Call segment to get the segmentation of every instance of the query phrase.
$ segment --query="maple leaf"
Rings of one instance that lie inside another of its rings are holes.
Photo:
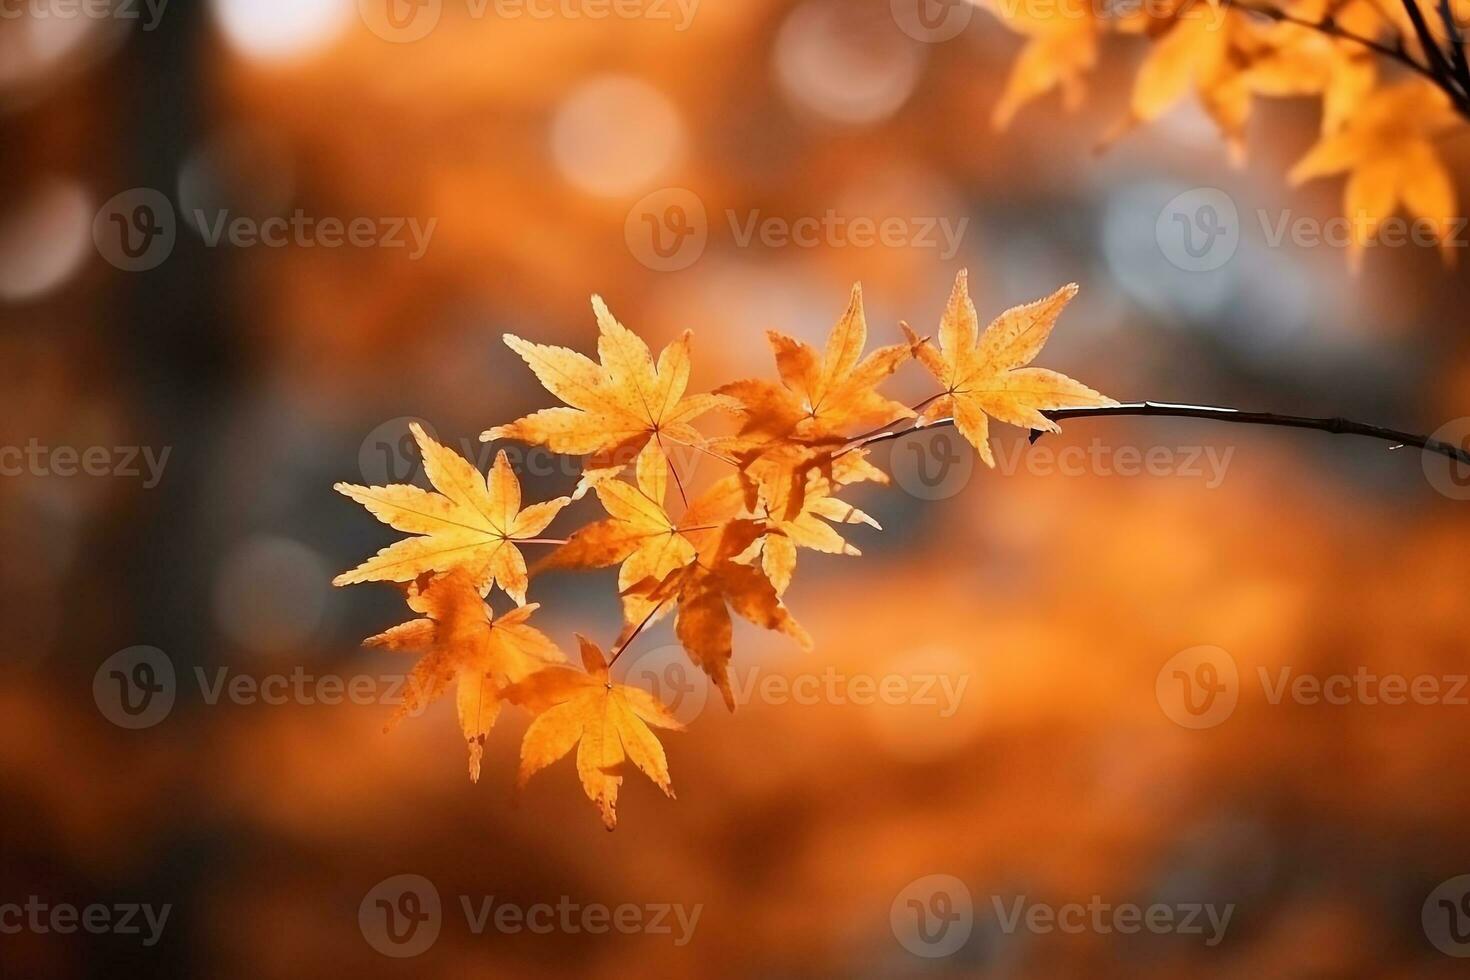
[[[920,362],[944,385],[944,391],[924,409],[921,419],[925,421],[952,414],[958,431],[974,446],[988,466],[996,465],[988,441],[988,417],[1033,430],[1059,432],[1059,426],[1040,412],[1050,409],[1113,405],[1117,402],[1066,376],[1047,369],[1028,367],[1046,342],[1062,310],[1079,289],[1072,283],[1040,300],[1006,310],[979,334],[977,314],[968,292],[966,270],[959,271],[939,329],[939,347],[919,338],[905,323],[903,327]]]
[[[1264,36],[1265,26],[1252,21],[1246,13],[1213,4],[1187,4],[1172,18],[1147,55],[1136,76],[1130,103],[1130,118],[1113,136],[1137,123],[1155,121],[1194,88],[1201,103],[1225,136],[1232,157],[1238,161],[1244,158],[1244,133],[1249,114],[1251,90],[1245,70],[1255,57],[1268,49]]]
[[[763,436],[814,444],[841,438],[846,428],[864,423],[887,422],[914,417],[911,409],[878,393],[875,386],[895,371],[910,355],[907,345],[900,344],[879,348],[863,357],[867,334],[860,283],[853,286],[848,306],[830,334],[823,353],[805,343],[772,330],[766,334],[774,352],[781,383],[753,379],[737,381],[717,389],[716,393],[730,396],[743,406],[742,436]]]
[[[1370,51],[1357,43],[1337,38],[1301,23],[1316,24],[1331,20],[1338,28],[1361,37],[1378,36],[1386,22],[1381,11],[1369,0],[1292,0],[1282,6],[1298,23],[1280,22],[1263,29],[1267,47],[1244,71],[1244,83],[1255,94],[1278,97],[1318,95],[1322,98],[1322,134],[1330,134],[1340,129],[1377,84],[1377,66]]]
[[[621,472],[634,457],[646,455],[667,461],[666,443],[698,449],[704,438],[689,422],[714,408],[729,407],[728,400],[713,394],[685,395],[690,373],[690,330],[663,349],[656,364],[645,342],[614,318],[599,295],[591,299],[600,331],[598,346],[600,365],[571,349],[532,343],[507,333],[504,342],[526,362],[543,386],[569,406],[541,410],[509,424],[494,427],[481,433],[480,440],[511,439],[545,446],[558,453],[587,456],[582,477],[572,497],[580,498],[594,485]]]
[[[599,568],[621,563],[618,584],[628,625],[654,623],[669,610],[630,588],[647,579],[662,580],[675,570],[696,561],[702,543],[718,535],[719,529],[739,511],[740,495],[733,477],[719,481],[688,507],[677,521],[666,510],[669,469],[660,461],[645,457],[639,459],[635,470],[636,484],[613,478],[599,483],[593,489],[609,516],[576,531],[567,542],[536,565],[536,572],[560,568]]]
[[[522,605],[496,620],[482,600],[472,573],[462,567],[436,577],[425,575],[407,587],[408,605],[423,617],[399,625],[362,641],[364,646],[421,654],[405,687],[404,699],[390,720],[389,729],[407,715],[421,710],[443,694],[450,683],[457,683],[457,714],[468,747],[470,779],[478,782],[485,737],[499,715],[505,687],[550,665],[565,662],[565,657],[547,636],[526,623],[537,604]]]
[[[426,572],[465,568],[483,596],[496,583],[521,606],[525,604],[528,579],[525,561],[515,542],[530,539],[540,533],[569,501],[566,496],[521,509],[520,483],[502,450],[485,479],[469,461],[430,438],[416,422],[409,426],[421,452],[427,476],[438,492],[430,492],[410,485],[362,486],[340,483],[334,489],[359,503],[381,521],[398,530],[421,536],[396,542],[354,568],[333,578],[336,586],[372,581],[407,582]]]
[[[734,694],[728,679],[728,665],[733,652],[733,623],[731,610],[756,626],[785,633],[807,650],[812,646],[811,638],[789,613],[764,571],[737,560],[764,534],[775,535],[783,533],[763,522],[737,519],[721,523],[706,537],[695,561],[675,569],[660,581],[650,577],[630,587],[624,594],[639,595],[658,608],[676,602],[675,634],[693,663],[711,677],[731,712],[735,709]]]
[[[548,667],[505,689],[504,697],[537,713],[524,735],[517,783],[522,788],[532,775],[566,755],[574,745],[578,747],[576,766],[585,794],[598,807],[605,827],[612,831],[617,823],[616,804],[626,760],[630,760],[670,798],[674,798],[665,751],[649,726],[678,731],[684,730],[668,709],[649,693],[638,688],[610,682],[606,657],[598,646],[578,634],[585,672],[563,667]]]
[[[833,496],[842,487],[863,481],[888,482],[888,477],[866,460],[866,450],[856,450],[837,457],[831,468],[831,476],[813,472],[803,495],[800,512],[791,519],[772,519],[773,529],[780,533],[764,535],[759,544],[761,566],[778,596],[783,594],[789,586],[797,560],[797,548],[802,547],[826,553],[859,556],[861,551],[849,543],[824,520],[840,524],[866,524],[881,531],[881,526],[867,513]],[[749,552],[739,560],[754,556]]]
[[[986,5],[1011,29],[1026,37],[1027,41],[1015,59],[1004,88],[992,114],[992,126],[998,130],[1007,127],[1021,107],[1055,89],[1060,89],[1064,106],[1070,111],[1080,106],[1084,93],[1082,77],[1096,65],[1100,35],[1108,29],[1108,23],[1095,14],[1096,6],[1089,0],[1059,0],[1054,4],[1040,6],[998,0]]]
[[[1365,101],[1339,131],[1323,136],[1292,169],[1287,177],[1293,185],[1315,178],[1348,172],[1344,205],[1350,228],[1349,259],[1355,270],[1360,267],[1363,250],[1373,239],[1380,223],[1402,204],[1412,216],[1430,224],[1447,262],[1455,259],[1450,234],[1458,206],[1452,178],[1432,140],[1438,134],[1461,123],[1453,113],[1444,94],[1423,80],[1412,80],[1378,90]]]

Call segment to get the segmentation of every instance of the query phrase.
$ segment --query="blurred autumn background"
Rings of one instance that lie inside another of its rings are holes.
[[[838,677],[816,699],[753,695],[733,714],[669,662],[666,622],[618,664],[629,683],[679,683],[690,731],[665,737],[679,800],[630,777],[616,834],[605,833],[563,760],[516,798],[511,780],[524,718],[507,716],[490,735],[482,782],[470,784],[450,702],[383,734],[388,686],[406,663],[356,643],[406,617],[392,588],[330,589],[330,577],[395,538],[330,487],[414,475],[400,442],[411,417],[473,453],[477,432],[548,403],[501,333],[593,350],[592,292],[654,345],[695,332],[693,390],[772,371],[765,328],[821,342],[860,279],[874,343],[896,343],[900,318],[932,333],[956,270],[966,266],[981,317],[1078,281],[1046,361],[1112,395],[1358,418],[1425,433],[1470,412],[1469,280],[1430,247],[1373,248],[1354,277],[1340,247],[1270,242],[1257,213],[1326,220],[1341,213],[1340,180],[1289,188],[1283,174],[1316,139],[1319,109],[1308,99],[1259,103],[1238,168],[1193,101],[1094,155],[1121,115],[1141,46],[1110,45],[1076,114],[1044,98],[999,135],[988,124],[1020,39],[981,10],[943,41],[915,37],[886,0],[641,4],[638,17],[519,16],[444,0],[423,37],[395,36],[378,5],[340,0],[178,0],[156,17],[43,17],[18,4],[1,20],[0,445],[169,451],[159,477],[25,470],[1,479],[0,902],[172,906],[162,937],[25,928],[0,932],[3,976],[1026,976],[1459,976],[1465,968],[1428,937],[1420,908],[1440,883],[1470,871],[1466,706],[1273,699],[1258,674],[1455,676],[1467,673],[1465,480],[1407,450],[1317,433],[1135,418],[1075,420],[1029,449],[1020,431],[997,425],[998,470],[950,461],[951,445],[889,443],[876,459],[908,475],[853,497],[885,530],[848,529],[863,558],[807,554],[786,601],[818,642],[807,654],[776,634],[737,628],[737,678]],[[1061,904],[1234,906],[1218,945],[1198,934],[1006,929],[996,903]],[[699,906],[693,933],[476,930],[461,905]],[[1219,188],[1239,207],[1239,248],[1218,268],[1195,272],[1170,262],[1158,225],[1168,201],[1196,188]],[[209,220],[229,216],[403,219],[405,248],[209,242]],[[404,873],[431,881],[444,905],[438,940],[412,959],[379,953],[358,913],[378,883]],[[173,710],[148,728],[115,725],[93,684],[107,658],[139,644],[163,650],[178,676]],[[139,188],[160,192],[179,214],[172,250],[152,268],[129,272],[92,234],[106,201]],[[1239,667],[1238,706],[1213,728],[1172,721],[1160,673],[1181,650],[1218,646]],[[570,652],[574,629],[610,642],[620,623],[609,571],[538,580],[539,625]],[[946,955],[916,955],[898,927],[912,883],[939,874],[964,883],[974,929]],[[901,226],[897,239],[864,243],[830,230],[805,243],[743,229],[833,215]],[[706,211],[695,258],[664,263],[648,236],[693,214],[664,209],[674,187]],[[577,468],[522,456],[528,500],[570,492]],[[306,680],[276,704],[214,686],[281,676]],[[321,679],[367,678],[363,703],[323,703]],[[912,365],[889,388],[911,402],[930,390]],[[1463,196],[1470,141],[1442,146]],[[887,677],[931,697],[862,697]],[[1071,469],[1032,453],[1087,450]],[[418,256],[406,219],[431,232]],[[1142,473],[1127,452],[1168,460]]]

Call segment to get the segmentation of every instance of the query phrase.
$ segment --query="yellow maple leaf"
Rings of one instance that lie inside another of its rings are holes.
[[[626,622],[630,625],[656,621],[668,608],[659,609],[644,595],[627,590],[646,579],[662,580],[675,570],[696,560],[700,544],[738,510],[738,496],[731,497],[732,480],[721,481],[687,508],[677,521],[666,510],[669,470],[661,460],[640,456],[635,470],[636,484],[613,478],[598,483],[593,490],[610,517],[579,529],[568,541],[536,565],[537,572],[559,568],[599,568],[621,563],[618,582]]]
[[[1109,30],[1108,22],[1096,14],[1098,7],[1090,0],[1059,0],[1055,4],[1038,5],[997,0],[986,4],[1008,27],[1028,39],[1014,60],[1004,88],[992,114],[992,124],[997,130],[1007,127],[1022,106],[1056,89],[1061,90],[1064,106],[1070,111],[1080,106],[1084,93],[1083,76],[1095,67],[1101,34]]]
[[[541,410],[509,424],[494,427],[481,434],[481,440],[512,439],[545,446],[558,453],[587,456],[582,477],[572,497],[579,498],[596,483],[620,473],[635,457],[647,455],[665,463],[671,446],[700,448],[704,438],[689,422],[708,411],[727,405],[727,400],[712,394],[685,395],[690,373],[689,330],[665,348],[656,363],[644,341],[614,318],[599,295],[592,301],[600,332],[598,347],[600,365],[571,349],[532,343],[507,333],[504,342],[526,362],[543,386],[569,406]]]
[[[1251,90],[1246,75],[1247,66],[1268,47],[1263,35],[1267,27],[1251,20],[1247,13],[1211,4],[1187,4],[1175,15],[1158,37],[1140,67],[1134,83],[1130,104],[1130,119],[1124,127],[1156,120],[1194,89],[1203,107],[1224,134],[1232,157],[1238,161],[1244,157],[1244,133],[1249,114]]]
[[[525,604],[528,579],[525,561],[515,542],[535,538],[570,500],[566,496],[521,509],[520,484],[503,451],[499,454],[485,479],[469,461],[430,438],[416,422],[410,428],[421,451],[427,476],[438,492],[431,492],[409,485],[363,486],[340,483],[334,489],[361,504],[379,520],[400,531],[421,535],[396,542],[332,581],[337,586],[372,581],[409,582],[425,572],[465,568],[482,596],[496,583],[519,604]]]
[[[565,657],[547,636],[526,623],[537,604],[522,605],[496,620],[481,598],[472,575],[462,567],[436,577],[424,576],[408,586],[408,605],[422,616],[364,640],[362,645],[421,655],[405,687],[404,699],[389,722],[389,727],[441,696],[450,683],[457,683],[457,714],[468,747],[470,779],[478,782],[485,738],[500,713],[504,688],[550,665],[565,662]]]
[[[728,665],[733,653],[733,623],[731,611],[761,628],[782,632],[809,650],[812,639],[787,610],[765,572],[739,560],[761,535],[782,533],[764,522],[738,519],[721,522],[704,539],[696,560],[675,569],[660,581],[651,577],[631,586],[624,594],[640,596],[657,608],[676,602],[675,634],[693,663],[706,673],[719,689],[729,710],[735,710],[734,694],[728,678]],[[624,638],[638,630],[633,626]]]
[[[895,371],[909,356],[908,346],[900,344],[876,349],[864,357],[867,335],[860,283],[853,286],[848,306],[829,335],[824,352],[779,332],[768,330],[767,337],[774,352],[781,383],[753,379],[737,381],[717,389],[717,394],[729,395],[743,406],[741,436],[757,436],[813,444],[842,438],[848,427],[914,417],[911,409],[880,394],[875,386]]]
[[[1076,284],[1067,285],[1045,298],[1006,310],[980,334],[976,311],[968,293],[966,271],[959,272],[939,328],[939,347],[919,338],[905,323],[904,328],[920,361],[944,386],[944,391],[925,407],[921,418],[926,421],[952,414],[956,427],[990,467],[996,465],[988,441],[989,418],[1034,430],[1059,432],[1059,426],[1040,412],[1048,409],[1113,405],[1117,402],[1064,375],[1047,369],[1028,367],[1047,341],[1063,308],[1077,292]]]
[[[1411,215],[1429,225],[1448,263],[1456,258],[1449,239],[1458,207],[1454,182],[1433,141],[1442,131],[1464,124],[1453,112],[1446,95],[1426,81],[1415,79],[1380,89],[1367,98],[1337,132],[1324,135],[1292,169],[1287,177],[1292,184],[1344,172],[1348,173],[1343,202],[1350,229],[1349,258],[1356,270],[1360,266],[1363,250],[1374,238],[1381,223],[1402,205]]]
[[[504,697],[537,713],[522,741],[518,783],[522,788],[533,774],[565,756],[574,745],[578,747],[576,767],[586,796],[595,803],[608,830],[616,828],[616,805],[626,760],[638,767],[670,798],[674,797],[665,751],[649,726],[678,731],[684,728],[662,704],[645,690],[610,682],[607,661],[599,646],[578,635],[585,672],[563,667],[549,667],[504,690]]]
[[[758,545],[762,568],[777,594],[784,594],[793,576],[797,560],[797,548],[802,547],[826,553],[859,556],[861,551],[846,541],[826,520],[838,524],[866,524],[881,531],[878,522],[858,508],[833,496],[842,488],[861,481],[888,482],[888,477],[866,460],[865,450],[856,450],[836,457],[829,476],[819,472],[812,473],[802,499],[800,512],[790,519],[769,518],[776,533],[764,535]]]

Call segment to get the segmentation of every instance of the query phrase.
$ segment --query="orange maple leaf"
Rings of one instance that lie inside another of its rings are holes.
[[[493,427],[480,434],[482,442],[505,438],[546,446],[557,453],[587,456],[582,477],[572,497],[579,498],[594,485],[621,472],[634,457],[646,455],[665,461],[669,453],[665,444],[697,449],[703,445],[703,437],[689,422],[717,407],[728,407],[728,400],[713,394],[685,395],[690,371],[689,330],[661,352],[656,365],[646,343],[613,317],[600,296],[592,297],[600,332],[598,348],[601,365],[568,348],[536,344],[507,333],[503,340],[527,363],[545,388],[570,407],[543,409],[509,424]]]
[[[810,637],[789,612],[765,572],[739,560],[763,534],[776,535],[783,533],[762,521],[736,519],[719,524],[705,539],[695,561],[675,569],[661,580],[648,578],[630,587],[624,594],[642,596],[657,609],[676,602],[675,634],[691,660],[713,680],[731,712],[736,707],[728,675],[728,665],[733,652],[733,623],[730,610],[759,627],[787,634],[807,650],[813,645]]]
[[[781,383],[753,379],[737,381],[717,389],[715,393],[731,396],[743,406],[742,435],[782,438],[805,443],[818,443],[842,438],[849,427],[914,417],[910,409],[879,394],[875,388],[911,355],[907,346],[900,344],[876,349],[863,358],[867,335],[860,283],[852,287],[849,304],[830,334],[823,354],[805,343],[771,330],[766,334],[774,352]]]
[[[409,607],[423,616],[363,640],[363,646],[378,647],[421,655],[405,687],[404,699],[390,720],[388,728],[441,696],[450,683],[457,682],[457,714],[468,747],[470,779],[478,782],[485,737],[499,715],[505,687],[550,665],[566,662],[563,654],[547,636],[526,623],[537,604],[523,605],[497,619],[481,599],[473,575],[462,567],[436,577],[424,576],[407,587]]]
[[[462,456],[432,440],[416,422],[410,428],[419,446],[427,474],[437,493],[406,485],[364,487],[339,482],[334,489],[361,504],[377,518],[397,530],[421,535],[396,542],[332,581],[337,586],[370,581],[408,582],[426,572],[465,568],[482,596],[496,583],[520,605],[525,605],[528,579],[525,561],[515,542],[536,537],[570,500],[565,496],[522,509],[520,484],[503,451],[499,453],[486,479]]]
[[[1344,208],[1350,225],[1349,259],[1355,270],[1360,266],[1363,250],[1373,240],[1380,224],[1402,204],[1413,217],[1429,223],[1448,263],[1456,258],[1450,237],[1458,205],[1453,181],[1433,139],[1447,129],[1460,125],[1443,93],[1425,81],[1415,79],[1379,90],[1370,95],[1337,132],[1324,135],[1292,169],[1287,177],[1292,184],[1345,171],[1349,174],[1344,193]]]
[[[866,513],[834,496],[842,487],[863,481],[888,483],[888,476],[867,461],[865,450],[856,450],[837,457],[831,468],[831,477],[817,472],[812,474],[802,498],[800,511],[791,519],[772,518],[772,526],[778,533],[764,535],[759,545],[762,568],[778,595],[784,594],[793,576],[797,560],[797,548],[802,547],[826,553],[859,556],[861,551],[846,541],[826,520],[839,524],[866,524],[881,531],[879,523]]]
[[[670,798],[674,797],[665,751],[649,726],[679,731],[684,729],[667,708],[645,690],[610,682],[607,661],[600,647],[578,634],[585,673],[566,667],[548,667],[505,689],[504,697],[537,713],[524,735],[517,782],[522,788],[532,775],[566,755],[574,745],[578,747],[577,769],[585,794],[598,807],[607,830],[616,828],[616,803],[626,761],[630,760]]]
[[[1079,289],[1071,283],[1045,298],[1006,310],[980,334],[976,311],[968,293],[966,271],[959,272],[939,328],[939,348],[918,337],[905,323],[904,327],[917,357],[945,388],[923,411],[924,421],[952,414],[957,428],[990,467],[996,465],[988,441],[988,417],[1033,430],[1054,432],[1061,430],[1041,410],[1118,404],[1109,398],[1064,375],[1046,369],[1027,367],[1045,345],[1061,311]]]

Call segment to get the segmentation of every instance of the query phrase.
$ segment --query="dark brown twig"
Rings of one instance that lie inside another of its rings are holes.
[[[1311,429],[1336,434],[1356,435],[1419,448],[1470,465],[1470,451],[1429,437],[1337,417],[1327,418],[1284,415],[1274,413],[1250,412],[1229,408],[1165,403],[1144,401],[1113,406],[1052,410],[1041,413],[1054,421],[1076,418],[1118,416],[1180,417],[1214,420],[1228,423]],[[953,418],[943,418],[925,425],[879,433],[857,445],[866,446],[953,423]],[[1033,432],[1033,439],[1041,434]]]

